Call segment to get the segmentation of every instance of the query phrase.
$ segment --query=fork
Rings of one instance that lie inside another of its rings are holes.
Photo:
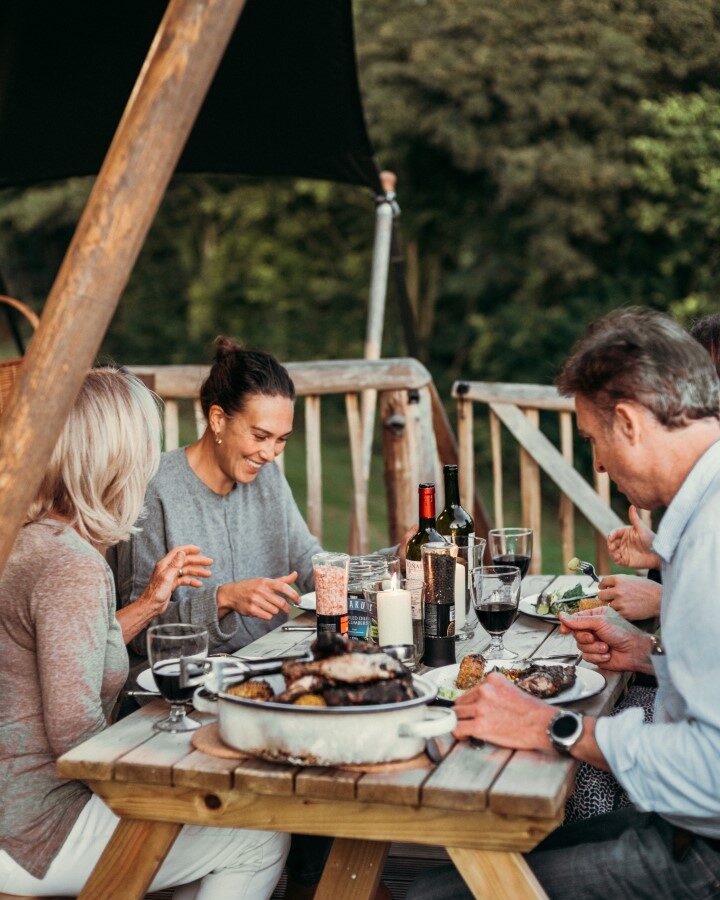
[[[596,572],[594,567],[591,563],[577,559],[574,562],[573,571],[580,572],[584,575],[590,577],[595,582],[599,584],[600,580]]]

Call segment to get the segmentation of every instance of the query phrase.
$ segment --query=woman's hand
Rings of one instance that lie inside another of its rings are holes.
[[[124,642],[128,643],[137,635],[157,616],[162,614],[166,609],[174,590],[181,586],[201,587],[203,583],[201,579],[209,577],[212,572],[206,567],[213,563],[211,559],[202,555],[200,549],[193,545],[182,545],[171,550],[156,564],[147,586],[135,601],[117,611],[116,618],[122,630]]]
[[[256,617],[268,621],[280,612],[289,612],[290,604],[297,605],[298,593],[289,586],[297,580],[298,574],[295,570],[288,575],[277,578],[257,578],[225,584],[218,589],[217,596],[218,617],[220,618],[232,610],[242,615]]]
[[[631,621],[659,617],[662,586],[645,578],[628,575],[611,575],[602,577],[599,586],[599,598],[626,619]]]
[[[636,507],[631,505],[628,514],[630,525],[615,530],[608,535],[607,542],[608,550],[613,560],[619,565],[631,568],[660,568],[661,562],[659,557],[652,549],[652,544],[655,534],[642,522]]]
[[[615,671],[636,671],[651,674],[653,669],[649,656],[652,644],[652,637],[609,611],[608,607],[598,607],[572,616],[560,615],[561,633],[572,633],[579,649],[583,654],[583,659],[600,667]]]
[[[203,583],[201,579],[211,577],[211,570],[206,567],[212,564],[212,559],[202,555],[199,547],[192,545],[183,545],[171,549],[155,566],[148,585],[135,602],[147,607],[150,619],[163,613],[167,607],[174,591],[180,586],[201,587]]]

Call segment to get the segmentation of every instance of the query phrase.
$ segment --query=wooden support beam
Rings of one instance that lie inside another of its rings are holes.
[[[559,515],[563,561],[563,570],[568,561],[575,556],[574,506],[570,497],[561,491],[559,509]],[[570,466],[574,466],[573,451],[573,432],[572,413],[562,411],[559,415],[560,425],[560,435],[561,453]]]
[[[53,449],[85,375],[95,356],[106,330],[244,4],[244,0],[171,0],[159,27],[47,301],[40,325],[29,348],[0,430],[0,572],[6,562],[29,505],[35,495]]]

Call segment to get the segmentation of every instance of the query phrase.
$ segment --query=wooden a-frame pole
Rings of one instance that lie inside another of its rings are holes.
[[[245,0],[171,0],[155,37],[47,301],[39,327],[29,347],[15,390],[0,424],[0,573],[4,567],[27,509],[35,495],[50,456],[87,369],[91,366],[185,143],[243,7]]]

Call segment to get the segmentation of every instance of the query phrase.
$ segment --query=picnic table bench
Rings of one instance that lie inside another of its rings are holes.
[[[332,768],[304,767],[253,760],[225,760],[194,750],[189,736],[153,732],[153,722],[167,711],[165,702],[156,700],[59,758],[59,775],[85,781],[122,819],[80,896],[85,900],[142,898],[183,824],[252,828],[335,837],[316,896],[320,900],[363,900],[374,895],[391,841],[445,847],[475,896],[508,895],[516,900],[546,896],[521,855],[533,848],[562,822],[565,801],[574,786],[575,761],[550,753],[519,751],[445,740],[449,752],[437,766],[428,761],[408,771],[361,773]],[[561,635],[553,623],[520,615],[505,638],[507,647],[525,656],[573,651],[575,644],[571,636]],[[245,648],[241,653],[267,657],[302,649],[314,635],[274,630]],[[626,686],[627,676],[606,672],[607,685],[601,694],[573,705],[592,716],[609,713]],[[478,626],[474,639],[457,644],[458,658],[486,647],[490,637]],[[550,584],[551,576],[530,576],[523,581],[523,596],[535,593]]]

